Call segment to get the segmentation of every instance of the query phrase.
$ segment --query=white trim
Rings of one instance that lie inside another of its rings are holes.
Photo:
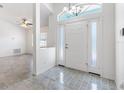
[[[39,62],[39,58],[40,54],[39,55],[40,51],[39,52],[40,48],[40,38],[39,40],[40,36],[39,37],[40,33],[40,20],[39,22],[40,16],[40,3],[36,3],[35,6],[35,10],[33,11],[35,11],[34,15],[35,13],[33,21],[34,21],[33,31],[34,29],[33,34],[33,75],[37,75],[38,71],[37,72],[38,67],[37,69],[37,63]]]

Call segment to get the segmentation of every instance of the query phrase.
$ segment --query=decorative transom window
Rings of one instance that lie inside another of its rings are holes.
[[[79,18],[79,16],[83,16],[95,13],[98,13],[102,11],[102,4],[72,4],[74,5],[70,4],[69,3],[68,7],[64,7],[62,12],[58,14],[57,19],[59,21],[63,21],[68,20],[74,18],[78,16]]]

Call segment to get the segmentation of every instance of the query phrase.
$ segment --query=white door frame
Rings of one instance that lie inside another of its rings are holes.
[[[67,20],[67,21],[61,21],[61,22],[58,22],[58,27],[61,25],[65,26],[65,24],[73,23],[73,22],[78,22],[78,21],[86,21],[87,20],[88,21],[88,20],[99,19],[100,20],[100,30],[102,31],[102,16],[101,13],[97,13],[97,14],[91,14],[91,15],[87,15],[82,17],[78,17],[71,20]],[[101,61],[100,62],[101,65],[100,65],[100,75],[101,75],[101,78],[103,76],[103,71],[102,71],[102,68],[103,68],[104,57],[103,57],[103,43],[102,43],[102,45],[101,45],[101,58],[100,58]],[[57,53],[59,53],[59,50],[58,50],[59,49],[58,47],[59,47],[57,43]],[[57,35],[57,41],[59,41],[58,35]],[[101,42],[103,42],[103,34],[102,34],[102,41]],[[57,60],[57,64],[59,64]],[[57,31],[58,32],[59,30]],[[59,28],[58,28],[59,29]],[[103,32],[102,32],[103,33]],[[64,50],[65,50],[65,49]],[[64,54],[65,55],[65,54]],[[57,58],[58,59],[58,58]],[[65,59],[64,59],[65,60]],[[65,63],[65,62],[64,62]]]

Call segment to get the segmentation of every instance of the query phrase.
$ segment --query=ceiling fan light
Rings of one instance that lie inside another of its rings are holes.
[[[25,24],[29,23],[26,19]]]
[[[28,26],[25,24],[21,24],[21,28],[22,27],[26,28]]]

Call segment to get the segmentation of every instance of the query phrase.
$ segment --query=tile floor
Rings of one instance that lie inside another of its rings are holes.
[[[15,84],[12,86],[8,87],[8,89],[13,89],[11,90],[20,89],[26,89],[31,90],[29,89],[38,90],[90,90],[94,89],[105,90],[114,90],[116,89],[115,82],[111,80],[106,79],[93,75],[89,74],[85,72],[75,70],[62,67],[55,67],[53,68],[52,68],[46,72],[38,76],[29,78],[29,79],[23,81]]]
[[[58,66],[50,69],[44,73],[37,76],[31,76],[31,65],[32,63],[31,58],[32,60],[31,56],[27,55],[22,55],[24,56],[9,57],[0,59],[0,89],[13,90],[65,90],[63,89],[68,90],[89,90],[93,89],[104,90],[115,90],[116,88],[115,83],[114,81],[103,78],[84,72],[67,68]],[[9,62],[11,63],[8,63]]]
[[[4,89],[13,84],[26,79],[32,76],[31,71],[32,73],[31,69],[32,71],[32,62],[33,64],[32,60],[32,56],[30,55],[21,55],[21,56],[5,57],[1,57],[0,60],[0,89]]]

